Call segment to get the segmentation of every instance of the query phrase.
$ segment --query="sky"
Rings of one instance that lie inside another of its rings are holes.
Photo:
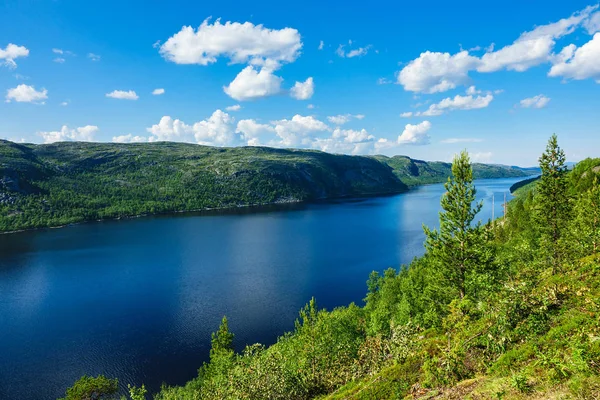
[[[457,152],[466,148],[474,161],[526,166],[535,165],[550,135],[555,132],[570,162],[600,155],[600,9],[598,3],[583,1],[504,1],[495,5],[474,1],[391,2],[305,1],[299,3],[222,1],[215,2],[147,1],[5,0],[0,7],[0,138],[26,143],[49,143],[59,141],[140,142],[177,141],[219,146],[266,146],[316,149],[334,153],[404,155],[419,159],[450,161]]]

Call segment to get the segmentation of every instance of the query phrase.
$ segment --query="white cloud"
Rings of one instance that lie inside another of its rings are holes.
[[[492,158],[493,154],[492,152],[475,152],[469,154],[471,161],[475,162],[484,163],[488,163],[492,162]]]
[[[316,107],[312,104],[308,104],[307,107],[309,109],[313,109]]]
[[[552,61],[554,57],[552,53],[556,40],[571,33],[579,26],[583,24],[591,24],[589,31],[595,30],[595,22],[591,22],[590,14],[599,7],[597,5],[588,7],[570,16],[557,22],[539,26],[528,32],[523,33],[513,43],[495,51],[494,46],[490,46],[482,57],[476,57],[463,50],[455,54],[425,51],[416,59],[409,62],[398,74],[398,82],[408,91],[431,93],[441,92],[452,89],[467,82],[469,71],[477,71],[481,73],[488,73],[503,70],[512,70],[521,72],[538,65]]]
[[[56,57],[58,58],[53,59],[53,62],[59,63],[61,64],[65,62],[66,61],[65,58],[60,57]]]
[[[529,98],[524,99],[520,101],[520,106],[523,108],[537,108],[539,109],[545,107],[549,102],[550,100],[551,99],[541,94],[536,96]]]
[[[227,112],[228,111],[238,111],[242,108],[241,105],[237,104],[235,105],[229,106],[225,108]]]
[[[68,101],[64,101],[59,104],[62,106],[68,106],[69,102],[68,104]]]
[[[480,90],[476,89],[476,87],[474,86],[470,86],[466,91],[466,93],[469,95],[473,95],[480,94],[483,92]]]
[[[83,127],[79,127],[75,129],[70,129],[65,125],[63,125],[60,131],[38,132],[38,135],[42,137],[45,143],[50,143],[62,141],[93,141],[95,133],[100,129],[96,126],[88,125]]]
[[[220,110],[216,110],[208,119],[198,122],[193,125],[194,136],[198,144],[223,146],[233,144],[235,139],[236,139],[233,127],[234,118],[228,114]]]
[[[588,20],[584,22],[584,26],[589,34],[592,35],[597,32],[600,32],[600,12],[595,12]]]
[[[132,134],[129,134],[125,135],[115,136],[112,138],[112,142],[117,143],[135,143],[148,142],[148,138],[147,137],[139,136],[133,136]]]
[[[87,56],[90,60],[95,62],[100,61],[101,57],[102,56],[92,53],[88,53]]]
[[[163,88],[158,88],[153,90],[152,95],[161,95],[165,93],[165,89]]]
[[[411,124],[407,124],[404,130],[397,140],[398,144],[424,145],[429,143],[430,139],[429,135],[427,133],[431,128],[431,123],[428,121],[424,121],[420,123],[415,125]]]
[[[426,111],[416,113],[415,116],[437,116],[442,115],[445,111],[479,109],[488,107],[494,97],[490,93],[485,96],[480,96],[474,97],[471,95],[465,96],[457,95],[453,98],[446,98],[438,103],[430,105]]]
[[[56,54],[61,54],[61,55],[65,52],[61,49],[54,48],[53,47],[52,52]]]
[[[305,82],[300,82],[296,81],[295,86],[291,88],[290,92],[290,96],[298,100],[307,100],[311,98],[314,93],[314,85],[313,78],[309,77]]]
[[[336,54],[340,57],[344,58],[349,58],[358,57],[366,55],[372,46],[370,45],[369,45],[365,47],[361,47],[354,49],[351,50],[347,52],[345,50],[345,45],[340,44],[336,50]],[[352,43],[352,41],[349,41],[350,46]]]
[[[386,78],[382,77],[383,78],[378,78],[377,83],[378,85],[382,85],[394,83],[392,81]]]
[[[469,55],[467,51],[463,51],[453,55],[447,53],[443,53],[426,51],[420,55],[417,59],[411,61],[402,69],[398,75],[398,83],[402,85],[405,90],[417,92],[431,93],[442,92],[454,88],[458,85],[465,83],[468,79],[468,71],[477,67],[480,62],[478,58]]]
[[[163,116],[158,124],[146,129],[151,135],[149,139],[150,142],[163,141],[173,141],[195,143],[206,145],[223,146],[234,145],[239,143],[239,137],[235,134],[234,125],[234,118],[228,114],[220,110],[216,110],[209,118],[189,125],[178,119],[173,120],[170,116]]]
[[[247,63],[255,65],[264,65],[269,61],[280,63],[285,62],[293,62],[299,55],[302,44],[299,32],[294,28],[268,29],[261,25],[255,25],[249,22],[241,23],[228,21],[223,25],[218,18],[212,25],[207,18],[196,31],[192,26],[185,26],[177,33],[168,39],[160,48],[161,55],[167,60],[180,64],[193,64],[206,65],[216,62],[218,57],[228,57],[232,63]]]
[[[550,70],[548,75],[552,77],[556,77],[560,76],[567,79],[572,79],[579,80],[591,78],[600,83],[600,32],[595,34],[591,40],[578,48],[573,45],[568,46],[563,49],[559,55],[562,59],[555,63]]]
[[[6,98],[6,102],[16,101],[17,102],[22,102],[37,103],[44,104],[44,100],[48,98],[48,92],[45,88],[38,92],[33,86],[22,84],[14,88],[7,90]]]
[[[242,139],[246,141],[247,145],[256,146],[261,144],[264,139],[261,142],[261,138],[267,135],[275,135],[275,129],[273,126],[266,124],[261,124],[252,119],[245,119],[239,121],[236,128],[236,133],[240,133]]]
[[[106,97],[117,99],[130,100],[136,100],[140,97],[136,94],[136,92],[132,90],[127,91],[117,90],[113,90],[115,91],[106,94]]]
[[[341,139],[346,142],[351,143],[358,143],[375,140],[374,136],[369,134],[365,129],[359,131],[355,130],[347,130],[336,128],[332,134],[332,138],[337,139]]]
[[[278,141],[271,142],[272,145],[283,147],[296,147],[300,145],[307,145],[311,143],[311,139],[307,137],[307,135],[314,132],[321,132],[329,130],[329,128],[326,124],[312,116],[302,116],[297,114],[293,116],[291,120],[284,119],[271,122],[274,126],[275,131],[280,140]]]
[[[318,50],[323,50],[324,46],[324,42],[325,41],[321,40],[318,47]]]
[[[194,142],[193,131],[192,126],[187,125],[182,121],[178,119],[173,120],[170,116],[164,116],[160,119],[159,123],[147,129],[148,132],[152,135],[149,139],[150,142],[163,141]]]
[[[353,119],[357,119],[362,120],[365,116],[361,114],[351,115],[353,114],[343,114],[345,115],[341,115],[329,116],[327,117],[328,121],[336,125],[342,125],[347,123]]]
[[[468,143],[476,143],[484,141],[482,140],[484,139],[474,138],[449,138],[447,139],[441,140],[440,143],[445,144]]]
[[[261,68],[260,73],[252,66],[246,66],[228,86],[223,87],[225,93],[234,99],[240,101],[245,101],[276,94],[281,91],[281,83],[283,79],[273,74],[273,70],[266,67]]]
[[[29,51],[26,47],[22,46],[14,45],[16,44],[9,43],[4,49],[0,48],[0,61],[4,59],[3,64],[11,68],[15,68],[18,66],[14,60],[20,57],[26,57],[29,55]]]
[[[413,116],[413,112],[404,112],[400,114],[400,117],[405,118],[409,118]]]

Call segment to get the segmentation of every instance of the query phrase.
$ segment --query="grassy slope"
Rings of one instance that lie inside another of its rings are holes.
[[[276,149],[255,147],[233,148],[220,148],[169,142],[144,144],[84,143],[67,142],[44,145],[20,144],[0,140],[0,232],[39,227],[54,226],[94,219],[115,218],[155,213],[244,206],[283,202],[311,201],[315,199],[405,192],[408,186],[444,181],[450,174],[450,163],[416,161],[404,156],[389,157],[381,156],[369,157],[334,155],[317,151]],[[526,172],[517,168],[477,164],[473,167],[477,178],[525,176]]]

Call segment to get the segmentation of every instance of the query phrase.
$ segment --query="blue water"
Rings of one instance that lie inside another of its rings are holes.
[[[314,296],[320,307],[332,308],[354,302],[361,304],[366,291],[366,281],[371,271],[400,266],[423,253],[422,223],[437,227],[440,195],[444,192],[442,185],[428,185],[400,195],[303,205],[279,206],[223,212],[184,214],[82,224],[59,229],[47,229],[0,236],[0,399],[38,400],[55,399],[80,376],[102,374],[119,378],[121,385],[145,383],[154,392],[163,383],[181,384],[197,375],[197,369],[208,356],[211,332],[216,330],[223,315],[227,315],[237,348],[256,342],[271,344],[286,330],[291,330],[299,309]],[[517,179],[477,180],[478,194],[485,204],[480,216],[484,221],[491,217],[491,196],[495,194],[495,216],[501,216],[503,196]]]

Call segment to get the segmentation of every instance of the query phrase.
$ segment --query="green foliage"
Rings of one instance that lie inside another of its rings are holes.
[[[571,207],[568,191],[568,187],[566,159],[564,152],[558,145],[557,136],[552,134],[545,151],[539,159],[542,175],[536,189],[537,191],[535,212],[534,216],[537,223],[537,227],[540,232],[540,244],[545,260],[545,264],[551,267],[554,273],[560,267],[564,253],[564,244],[563,240],[570,215]]]
[[[491,263],[492,255],[487,243],[484,229],[479,223],[473,226],[473,220],[482,207],[482,203],[473,205],[476,195],[476,191],[473,181],[473,173],[468,154],[464,151],[454,159],[452,167],[452,176],[445,185],[446,191],[441,200],[440,227],[439,231],[424,228],[427,237],[425,246],[431,258],[431,262],[441,271],[441,276],[448,289],[456,292],[461,299],[468,295],[477,297],[480,284],[480,273],[486,273]]]
[[[96,377],[84,376],[75,382],[73,386],[67,389],[66,395],[62,400],[104,400],[117,399],[118,385],[118,379],[109,379],[102,375]]]
[[[169,142],[136,144],[98,143],[59,143],[44,145],[22,145],[0,140],[0,231],[4,231],[69,224],[84,221],[180,211],[186,211],[305,201],[328,198],[404,192],[407,188],[392,172],[388,166],[368,157],[337,155],[307,150],[290,150],[255,147],[235,148],[218,148],[189,144]]]
[[[225,318],[212,337],[211,360],[200,368],[198,377],[181,387],[162,387],[155,400],[278,399],[304,400],[313,399],[488,398],[561,398],[594,399],[600,391],[600,257],[596,246],[598,238],[599,189],[598,180],[587,181],[583,175],[593,163],[567,172],[554,136],[541,160],[543,174],[541,180],[518,187],[505,220],[483,226],[472,223],[480,206],[474,203],[473,172],[466,153],[456,158],[442,203],[440,231],[427,231],[426,254],[409,265],[369,275],[364,308],[353,304],[330,311],[319,309],[313,299],[301,310],[293,332],[286,333],[272,346],[250,345],[237,355],[232,348],[233,337]],[[547,258],[560,257],[560,268],[553,269]],[[558,202],[573,200],[573,211]],[[554,229],[558,229],[558,240],[552,240]],[[543,217],[540,211],[554,209]]]
[[[21,144],[0,140],[0,232],[77,223],[82,221],[129,217],[150,214],[306,201],[317,199],[404,192],[408,185],[436,182],[445,179],[450,173],[450,165],[443,163],[430,163],[414,160],[420,167],[431,170],[431,174],[422,173],[415,177],[407,169],[396,169],[389,161],[397,158],[335,155],[317,151],[277,149],[256,147],[220,148],[180,143],[76,143],[70,142],[41,145]],[[480,165],[485,172],[482,177],[523,176],[527,173],[517,168]]]

